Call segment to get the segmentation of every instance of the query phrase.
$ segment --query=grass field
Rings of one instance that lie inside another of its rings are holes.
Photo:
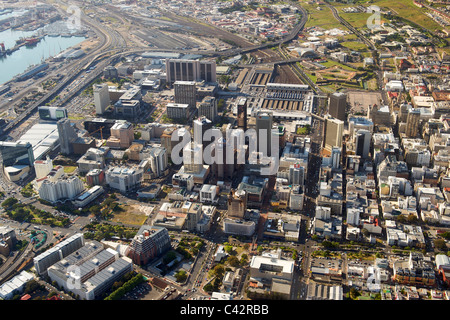
[[[303,1],[300,1],[301,6],[308,11],[309,15],[308,20],[305,27],[311,27],[315,26],[320,27],[327,30],[335,28],[341,28],[342,26],[332,15],[331,10],[324,6],[314,5],[310,5]],[[321,8],[321,10],[317,10],[317,6]]]
[[[323,66],[327,67],[338,66],[343,69],[349,71],[356,71],[356,70],[352,68],[345,65],[341,64],[338,62],[331,60],[327,60],[327,62],[321,63]]]
[[[384,7],[388,8],[392,10],[400,16],[413,22],[431,31],[438,29],[442,29],[442,27],[432,19],[425,15],[426,9],[422,8],[422,9],[414,5],[412,0],[394,0],[396,1],[388,0],[374,0],[372,4],[380,7]]]
[[[75,171],[78,168],[75,166],[64,166],[64,173],[68,173],[69,174]]]
[[[437,29],[442,31],[442,27],[436,22],[426,15],[425,16],[426,9],[415,6],[412,0],[370,0],[372,1],[363,0],[357,1],[353,4],[345,4],[332,2],[332,4],[338,11],[340,16],[357,28],[362,29],[366,29],[367,21],[371,14],[363,12],[359,13],[346,13],[341,10],[344,8],[354,6],[361,4],[365,6],[374,5],[384,9],[389,9],[395,14],[433,32]],[[344,28],[332,15],[330,10],[325,6],[320,6],[316,4],[312,5],[306,3],[306,1],[299,1],[300,5],[306,9],[309,13],[309,18],[306,27],[317,26],[325,29]],[[318,6],[323,10],[316,10]]]
[[[368,49],[367,45],[361,42],[357,41],[346,41],[340,43],[341,45],[351,50],[356,51],[364,51]]]
[[[124,210],[119,212],[115,212],[113,218],[111,218],[112,223],[113,222],[120,222],[124,224],[125,225],[133,225],[140,226],[146,222],[147,216],[136,207],[137,206],[131,205],[129,206],[127,205],[123,206],[121,206]]]

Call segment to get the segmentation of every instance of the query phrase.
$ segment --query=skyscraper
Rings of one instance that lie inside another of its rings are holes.
[[[228,197],[228,215],[229,217],[244,218],[247,208],[247,199],[248,195],[246,191],[244,190],[237,190],[232,189]]]
[[[299,164],[293,164],[295,165],[291,165],[289,169],[289,184],[303,186],[304,184],[305,172],[305,168],[303,167]]]
[[[237,103],[237,122],[238,128],[240,128],[244,130],[245,132],[247,129],[247,99],[245,98],[240,98]]]
[[[177,81],[195,81],[216,82],[216,61],[204,61],[181,59],[166,59],[166,82],[171,83]]]
[[[271,155],[272,130],[273,118],[273,112],[269,111],[258,111],[256,115],[256,128],[258,148],[258,152],[262,152],[264,155],[269,156]]]
[[[331,152],[332,168],[335,169],[339,169],[341,165],[341,148],[335,147],[333,147]]]
[[[325,120],[325,133],[324,146],[327,150],[331,151],[332,147],[337,147],[341,148],[342,147],[343,137],[344,121],[337,119],[333,118],[329,116]]]
[[[336,93],[331,94],[329,100],[329,113],[332,117],[340,120],[345,121],[345,114],[347,102],[347,95],[344,93],[340,92],[336,92]]]
[[[203,149],[208,145],[211,143],[207,141],[203,142],[204,134],[207,130],[212,128],[212,121],[207,118],[203,116],[198,118],[193,121],[194,141],[197,145],[203,145]]]
[[[96,113],[96,114],[100,115],[104,113],[106,109],[109,105],[110,104],[110,100],[108,86],[105,82],[104,84],[94,84],[93,87],[94,102]]]
[[[174,84],[174,102],[177,104],[188,104],[191,109],[196,107],[196,86],[195,82],[191,81],[176,81]]]
[[[184,169],[185,173],[190,173],[197,174],[201,172],[203,168],[203,154],[201,145],[197,145],[193,142],[187,144],[183,149],[183,161]]]
[[[72,142],[76,140],[78,136],[75,129],[73,124],[72,124],[68,118],[60,119],[57,123],[58,132],[60,144],[60,150],[62,154],[66,155],[70,155],[73,151],[73,149]]]
[[[406,127],[406,131],[405,133],[408,138],[413,138],[417,136],[419,132],[420,112],[419,110],[415,109],[410,109],[407,116]]]
[[[356,155],[360,156],[364,159],[368,157],[369,153],[371,138],[371,134],[368,130],[360,129],[355,134],[355,141]]]
[[[205,96],[201,102],[198,107],[198,115],[199,117],[204,116],[212,121],[216,119],[218,115],[217,102],[216,98],[211,96]]]
[[[143,225],[139,230],[126,250],[125,255],[134,261],[132,262],[139,265],[145,265],[152,259],[160,255],[171,248],[171,239],[167,229],[163,227]]]

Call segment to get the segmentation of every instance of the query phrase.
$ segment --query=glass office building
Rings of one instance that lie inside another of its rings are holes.
[[[0,141],[0,153],[2,160],[3,166],[6,167],[18,165],[26,165],[31,167],[34,163],[34,159],[33,148],[30,142],[4,142]]]
[[[67,109],[63,107],[59,107],[39,106],[38,109],[39,116],[41,120],[45,120],[56,121],[68,117]]]

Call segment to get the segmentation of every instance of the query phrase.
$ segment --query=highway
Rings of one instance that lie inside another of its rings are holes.
[[[83,13],[81,16],[81,21],[93,29],[99,38],[99,45],[96,49],[89,52],[79,60],[77,60],[65,67],[65,76],[60,83],[56,85],[53,89],[40,99],[28,107],[27,110],[22,113],[15,119],[7,124],[3,130],[2,137],[5,138],[8,133],[35,112],[39,106],[45,105],[45,104],[53,99],[64,90],[64,88],[78,78],[79,75],[90,67],[91,63],[102,57],[104,51],[108,49],[117,47],[120,43],[118,39],[118,36],[112,29],[106,28],[99,23],[94,21]],[[65,12],[60,9],[61,13]]]
[[[41,98],[32,104],[23,112],[5,126],[1,134],[1,139],[4,140],[11,131],[28,118],[36,111],[38,107],[44,105],[56,97],[60,98],[54,103],[58,105],[63,105],[82,90],[91,82],[100,75],[104,67],[110,64],[115,59],[123,57],[129,54],[141,53],[156,50],[160,52],[161,48],[128,47],[125,40],[121,34],[111,28],[100,23],[97,18],[93,19],[86,15],[81,10],[81,22],[85,24],[95,31],[100,41],[97,48],[88,52],[84,57],[64,67],[66,76],[49,92]],[[302,15],[300,22],[292,29],[288,36],[280,40],[264,44],[242,48],[236,48],[220,52],[214,51],[206,51],[200,53],[207,56],[230,56],[246,53],[280,45],[289,42],[294,39],[303,28],[307,21],[307,12],[301,7],[297,5]],[[294,67],[296,73],[316,91],[318,89],[302,72],[299,68]],[[93,65],[97,65],[96,69],[80,81],[80,76]],[[77,85],[70,92],[64,89],[78,79],[79,80]],[[199,53],[198,51],[174,50],[165,50],[165,51],[185,53]],[[60,6],[67,5],[65,2],[57,1]],[[59,8],[62,14],[66,14],[63,10]]]

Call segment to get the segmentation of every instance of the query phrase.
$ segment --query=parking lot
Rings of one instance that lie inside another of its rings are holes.
[[[137,286],[131,291],[125,294],[122,300],[157,300],[161,296],[162,292],[161,290],[157,289],[148,283],[149,282],[145,282]]]

